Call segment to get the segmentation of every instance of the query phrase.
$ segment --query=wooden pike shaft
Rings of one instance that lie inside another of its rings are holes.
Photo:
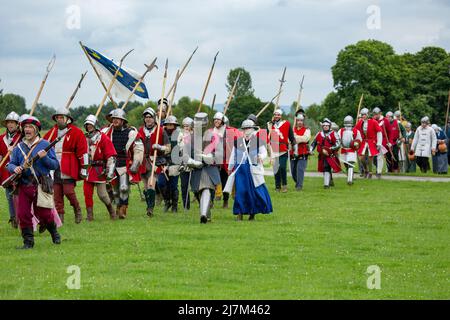
[[[67,111],[68,110],[70,109],[70,106],[75,97],[78,90],[81,86],[81,84],[87,73],[87,71],[85,71],[85,73],[81,75],[81,78],[78,83],[76,87],[71,96],[70,96],[68,101],[65,107]]]
[[[358,106],[356,118],[358,119],[360,112],[360,111],[362,104],[364,95],[362,94],[360,98],[360,100]]]
[[[156,143],[158,143],[159,139],[161,122],[162,112],[162,108],[163,100],[165,96],[165,89],[167,77],[168,61],[168,59],[166,59],[165,70],[163,80],[162,91],[160,103],[159,108],[159,113],[157,121]],[[154,171],[156,164],[157,150],[155,149],[154,151],[153,158],[151,175],[150,180],[150,188],[154,188],[155,183],[154,182]]]
[[[177,70],[177,72],[176,76],[172,93],[171,98],[169,102],[169,106],[167,112],[167,116],[169,116],[171,114],[173,102],[174,102],[177,87],[177,83],[180,75],[180,70]]]
[[[34,112],[39,100],[41,94],[47,79],[49,74],[53,67],[57,56],[53,55],[50,61],[47,66],[46,71],[46,72],[42,81],[40,87],[36,96],[31,107],[30,115],[33,115]]]
[[[197,50],[198,48],[198,46],[197,46],[188,59],[183,67],[180,72],[179,77],[180,78],[182,74],[183,74],[186,68],[190,62],[193,56]],[[174,82],[168,91],[166,95],[166,98],[168,98],[172,91],[172,90],[176,90],[174,89],[175,85],[175,82]]]
[[[214,110],[214,107],[216,98],[216,94],[214,94],[211,106],[211,110]]]
[[[199,105],[197,112],[197,113],[200,112],[202,106],[207,90],[210,80],[212,73],[213,72],[216,61],[217,55],[219,54],[219,50],[215,55],[213,63],[210,70],[207,80]]]
[[[445,128],[445,134],[447,134],[449,112],[450,106],[450,91],[449,89],[448,100],[447,109],[446,113]]]
[[[281,93],[282,87],[285,81],[285,78],[286,68],[285,66],[282,74],[282,78],[279,80],[280,82],[279,92]],[[279,101],[280,95],[278,95],[274,108],[275,111],[277,109],[279,105]]]
[[[259,117],[270,105],[275,99],[276,98],[280,95],[282,91],[280,91],[270,100],[272,101],[270,101],[260,110],[256,116],[257,117]]]
[[[102,109],[108,95],[109,95],[113,85],[119,73],[124,60],[128,54],[132,52],[133,50],[133,49],[129,51],[121,58],[121,59],[118,67],[104,95],[96,113],[95,115],[97,118]]]
[[[91,57],[90,57],[81,41],[79,41],[79,43],[88,60],[94,71],[101,84],[105,91],[105,92],[107,91],[107,87],[106,86],[101,78],[99,73],[92,61]],[[112,104],[113,104],[114,108],[118,108],[118,106],[116,102],[114,100],[111,94],[108,94],[108,96]]]
[[[131,98],[137,89],[143,81],[147,73],[149,73],[152,69],[156,67],[155,63],[156,63],[157,58],[155,58],[150,65],[146,66],[147,69],[146,70],[142,75],[127,98],[121,109],[124,110]]]
[[[240,76],[241,73],[239,71],[237,78],[236,78],[227,100],[226,105],[225,105],[223,114],[225,115],[232,100],[235,94],[235,93]]]
[[[303,88],[304,76],[303,74],[302,80],[300,84],[300,86],[297,102],[296,107],[296,111],[298,111],[300,107],[300,101],[302,93]]]

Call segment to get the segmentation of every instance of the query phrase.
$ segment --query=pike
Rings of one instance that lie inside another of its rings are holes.
[[[101,78],[99,73],[92,61],[91,57],[90,57],[81,41],[79,41],[79,43],[88,60],[101,84],[105,91],[105,92],[107,91],[107,87],[106,86]],[[118,108],[118,106],[116,102],[114,100],[111,94],[108,94],[108,96],[112,104],[113,104],[114,108]]]
[[[449,117],[450,101],[450,91],[449,89],[448,100],[446,115],[445,128],[445,132],[447,135],[448,121]]]
[[[143,81],[147,73],[151,72],[154,68],[158,68],[155,63],[156,63],[157,58],[155,58],[149,65],[145,64],[144,65],[146,68],[145,72],[142,74],[138,81],[135,85],[133,89],[127,98],[121,109],[124,110],[131,98],[134,94],[137,89]]]
[[[280,91],[260,110],[256,116],[258,118],[270,105],[275,99],[276,98],[280,95],[282,91]]]
[[[360,98],[360,100],[358,106],[357,112],[356,119],[358,119],[360,112],[360,111],[362,104],[364,95],[362,94]]]
[[[215,110],[214,109],[216,97],[216,94],[214,94],[211,106],[211,111]]]
[[[299,110],[300,106],[300,101],[303,89],[304,77],[305,77],[303,74],[302,81],[301,79],[300,85],[298,97],[296,107],[296,113]]]
[[[197,112],[197,113],[200,112],[202,106],[206,93],[210,80],[212,73],[213,72],[216,61],[217,55],[219,54],[219,50],[215,55],[213,63],[210,70],[206,84],[204,89],[203,94],[201,98]]]
[[[284,84],[285,80],[286,67],[285,66],[282,74],[282,78],[278,81],[280,82],[279,92],[281,93],[283,84]],[[278,95],[275,105],[274,110],[276,110],[277,109],[279,105],[279,101],[280,95]]]
[[[107,97],[109,95],[113,85],[119,73],[124,60],[134,49],[132,49],[126,53],[120,60],[120,62],[118,68],[117,68],[113,77],[104,95],[96,113],[95,115],[97,118],[103,108],[103,104],[104,104]]]
[[[223,114],[225,115],[231,102],[234,97],[237,86],[240,76],[241,72],[239,72],[237,78],[236,78],[227,100],[226,105],[225,105]]]
[[[46,71],[46,72],[42,81],[39,89],[31,108],[30,115],[33,115],[34,112],[39,100],[41,94],[47,79],[49,74],[53,67],[55,63],[56,57],[56,55],[54,54],[51,59],[47,66]]]
[[[198,46],[197,46],[188,59],[183,67],[180,72],[179,77],[179,79],[184,72],[186,68],[190,62],[193,56],[197,50],[198,48]],[[170,88],[167,93],[166,98],[168,98],[170,94],[174,89],[176,85],[175,82],[174,82]]]
[[[177,72],[174,84],[174,88],[172,92],[171,99],[170,99],[168,108],[167,113],[166,115],[169,116],[171,114],[173,102],[174,102],[175,95],[177,87],[177,83],[180,75],[180,73],[178,69]]]
[[[156,143],[158,143],[159,139],[161,122],[162,110],[163,99],[165,95],[165,89],[167,77],[168,61],[168,59],[166,59],[164,75],[163,80],[162,91],[160,103],[159,108],[159,114],[158,118],[157,123]],[[154,177],[156,161],[157,153],[157,149],[154,150],[152,165],[152,168],[150,180],[149,187],[154,189],[155,184]]]

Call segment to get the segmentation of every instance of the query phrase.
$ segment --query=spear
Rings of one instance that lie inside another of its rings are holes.
[[[281,91],[279,91],[264,107],[260,110],[256,116],[257,117],[259,117],[270,105],[275,99],[276,98],[283,92]]]
[[[161,122],[160,120],[162,116],[162,107],[165,90],[166,82],[167,78],[168,60],[167,58],[166,60],[165,69],[164,73],[162,91],[160,103],[159,108],[159,115],[157,121],[156,138],[155,143],[158,143],[159,139]],[[152,168],[149,186],[150,188],[154,188],[155,183],[154,182],[154,174],[156,162],[157,153],[157,149],[155,149],[154,152],[153,157]]]
[[[167,116],[169,116],[171,114],[173,102],[174,102],[175,95],[177,87],[177,83],[180,75],[180,71],[178,69],[177,72],[174,84],[174,88],[172,92],[171,98],[169,102],[169,106],[167,112]]]
[[[81,41],[79,41],[79,43],[88,60],[100,82],[106,93],[107,89],[107,87],[106,86],[101,78],[99,73],[92,61],[91,57],[90,57]],[[110,100],[114,107],[114,108],[118,108],[118,106],[116,102],[114,100],[111,94],[108,94],[108,96]]]
[[[225,115],[227,111],[232,99],[233,99],[237,86],[237,84],[239,80],[241,72],[239,72],[237,78],[236,78],[227,100],[226,105],[225,105],[223,114]]]
[[[40,87],[33,103],[31,107],[30,115],[33,115],[34,112],[41,94],[44,86],[46,82],[48,76],[54,65],[56,58],[55,54],[54,54],[51,59],[47,66],[46,71],[46,72],[42,81]]]
[[[301,79],[300,85],[298,97],[296,107],[296,113],[299,110],[300,106],[300,101],[302,93],[303,88],[304,76],[303,74],[302,81]]]
[[[450,91],[449,89],[448,101],[446,115],[445,128],[445,132],[447,135],[448,121],[449,114],[450,104]]]
[[[85,77],[88,71],[84,71],[86,72],[82,74],[80,79],[74,91],[67,102],[65,107],[68,111],[70,108],[70,106],[76,95],[79,88],[81,88],[81,84]]]
[[[212,74],[216,61],[217,55],[219,54],[219,50],[215,55],[213,63],[210,70],[208,77],[203,93],[202,98],[201,98],[197,112],[197,113],[200,112],[202,106],[206,93],[210,80]]]
[[[143,81],[147,73],[151,72],[153,68],[157,67],[155,63],[156,63],[157,58],[155,58],[149,65],[145,64],[144,64],[146,68],[145,72],[143,73],[138,81],[135,85],[129,96],[127,98],[121,109],[124,110],[131,98],[137,89]]]
[[[95,115],[97,118],[100,113],[103,107],[103,105],[107,97],[110,93],[112,87],[119,73],[123,62],[127,55],[131,53],[134,49],[132,49],[126,53],[120,60],[119,66],[118,66],[106,92],[102,99],[102,100]]]
[[[279,92],[281,92],[283,84],[284,84],[285,80],[286,67],[285,66],[282,74],[282,78],[278,81],[280,82]],[[279,105],[279,101],[280,95],[278,95],[275,105],[274,111],[275,110],[277,109]]]
[[[197,50],[198,48],[198,46],[197,46],[190,56],[187,61],[183,67],[180,72],[179,77],[179,79],[184,72],[186,68],[190,62],[193,56]],[[175,86],[175,82],[174,82],[167,93],[166,97],[167,99],[174,88]]]
[[[360,113],[361,105],[362,107],[363,97],[363,93],[360,98],[360,100],[358,106],[356,118],[358,119]]]
[[[211,106],[211,111],[215,110],[214,109],[215,102],[216,98],[216,94],[214,94]]]

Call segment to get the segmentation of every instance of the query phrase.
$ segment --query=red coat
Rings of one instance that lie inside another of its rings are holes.
[[[301,155],[305,155],[309,154],[309,152],[308,143],[298,143],[298,150],[297,152],[299,156]],[[303,136],[308,128],[303,126],[304,127],[299,128],[295,127],[293,129],[294,135]],[[294,156],[294,152],[293,147],[290,151],[290,155],[293,156]]]
[[[140,127],[138,132],[143,141],[144,147],[144,159],[139,169],[140,174],[144,174],[147,172],[146,165],[146,161],[151,161],[150,158],[154,156],[154,152],[153,145],[156,144],[163,145],[164,127],[160,125],[160,130],[158,140],[156,143],[156,138],[157,132],[156,130],[157,126],[155,125],[153,132],[147,138],[144,130],[144,126]],[[157,151],[157,157],[165,154],[161,151]],[[162,169],[158,167],[156,171],[157,174],[161,173]]]
[[[385,125],[388,137],[389,143],[391,143],[391,145],[395,145],[397,141],[400,137],[399,125],[397,120],[395,120],[391,123],[388,121],[385,122]]]
[[[281,124],[277,130],[274,124],[269,124],[269,141],[273,152],[287,152],[289,145],[289,133],[291,125],[290,125],[289,121],[284,120],[280,120]]]
[[[11,175],[7,169],[6,170],[6,165],[8,164],[10,157],[10,155],[7,156],[5,161],[4,157],[8,154],[8,147],[14,145],[16,141],[21,139],[21,135],[19,131],[17,131],[9,145],[7,143],[7,134],[6,132],[1,135],[0,136],[0,157],[1,155],[2,159],[0,162],[3,162],[3,164],[0,168],[0,183],[2,183]]]
[[[100,133],[100,137],[95,144],[90,145],[90,153],[91,165],[88,170],[88,176],[86,181],[91,182],[106,182],[106,177],[103,173],[103,171],[109,158],[117,155],[115,148],[109,137],[102,133]],[[94,152],[93,157],[91,150]]]
[[[328,136],[328,138],[325,138],[323,131],[322,131],[317,134],[315,139],[317,143],[317,150],[319,154],[318,169],[319,172],[324,172],[324,160],[328,163],[334,172],[340,172],[341,170],[340,164],[339,160],[336,155],[336,151],[331,151],[331,147],[335,146],[337,142],[337,138],[336,137],[335,132],[331,132]],[[323,149],[327,149],[329,156],[325,156],[322,152]]]
[[[85,135],[79,128],[72,124],[68,124],[66,127],[72,129],[64,136],[63,141],[62,154],[60,166],[62,173],[69,176],[73,179],[77,180],[81,180],[79,175],[81,167],[88,165],[88,156],[87,158],[88,147]],[[58,128],[56,124],[43,138],[52,143],[57,137]]]
[[[356,125],[355,128],[359,130],[361,134],[363,140],[359,149],[358,152],[359,155],[363,155],[363,151],[364,151],[367,144],[370,151],[371,156],[376,156],[379,152],[377,148],[377,133],[382,131],[382,130],[377,121],[373,119],[367,119],[368,123],[367,131],[366,135],[363,130],[363,119],[360,119]]]

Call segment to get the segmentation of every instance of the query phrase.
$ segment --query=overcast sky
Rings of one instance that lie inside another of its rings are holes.
[[[163,60],[169,58],[169,84],[173,79],[177,69],[182,65],[195,47],[200,46],[178,86],[177,96],[200,98],[215,52],[220,51],[205,101],[209,105],[215,92],[218,104],[226,100],[226,76],[231,68],[243,67],[251,73],[256,96],[267,101],[276,93],[283,67],[287,66],[285,89],[279,102],[285,106],[296,100],[301,76],[305,75],[302,104],[320,103],[333,88],[330,68],[335,62],[338,51],[362,39],[376,39],[390,43],[397,53],[416,52],[425,46],[441,46],[450,52],[450,0],[387,1],[321,0],[311,1],[289,0],[205,0],[125,1],[120,0],[68,1],[24,1],[20,0],[10,1],[1,0],[0,23],[0,89],[25,96],[28,108],[35,97],[49,59],[54,52],[58,58],[39,101],[56,108],[64,106],[82,72],[88,70],[88,75],[74,102],[74,106],[99,103],[104,93],[93,71],[78,44],[80,40],[88,46],[118,61],[128,49],[135,49],[124,64],[140,73],[144,71],[144,65],[157,56],[160,69],[148,75],[145,81],[153,101],[161,94]],[[377,28],[376,14],[372,6],[380,9],[380,20]],[[77,25],[77,9],[81,20]]]

